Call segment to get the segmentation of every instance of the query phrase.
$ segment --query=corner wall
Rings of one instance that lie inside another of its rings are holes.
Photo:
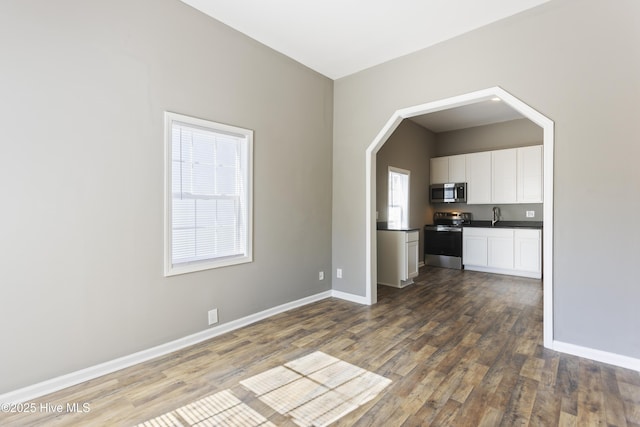
[[[428,190],[430,177],[429,159],[434,156],[434,134],[428,130],[408,120],[404,120],[398,127],[384,145],[377,153],[376,178],[376,203],[378,215],[378,221],[387,222],[388,190],[388,166],[398,167],[410,171],[409,227],[420,229],[419,255],[421,260],[424,252],[424,225],[430,221],[429,204],[429,194]]]

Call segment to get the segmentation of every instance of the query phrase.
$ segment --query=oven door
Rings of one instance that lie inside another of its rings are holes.
[[[462,227],[434,226],[426,226],[424,232],[424,249],[425,255],[442,255],[456,257],[462,257]]]

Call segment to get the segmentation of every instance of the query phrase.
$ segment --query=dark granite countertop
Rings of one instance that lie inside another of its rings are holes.
[[[377,230],[386,231],[404,231],[402,232],[418,231],[421,229],[419,228],[399,228],[401,229],[395,228],[389,228],[386,222],[378,222],[377,225]]]
[[[539,229],[543,228],[543,221],[498,221],[493,227],[490,220],[473,220],[468,224],[464,224],[464,227],[496,228],[520,228]]]

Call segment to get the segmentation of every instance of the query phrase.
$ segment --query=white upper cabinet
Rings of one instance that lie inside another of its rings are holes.
[[[492,159],[491,152],[480,152],[466,155],[467,203],[470,204],[488,204],[492,202],[492,182],[491,184],[492,172],[491,161]]]
[[[459,183],[466,182],[466,155],[456,155],[454,156],[449,156],[449,182],[454,183]]]
[[[543,203],[543,146],[532,146],[530,147],[517,148],[517,203]]]
[[[431,184],[466,182],[466,177],[465,162],[466,155],[456,155],[452,156],[449,156],[433,158],[430,161],[430,178]]]
[[[431,184],[444,183],[450,182],[448,180],[449,166],[448,157],[438,157],[430,159],[430,180]]]
[[[430,159],[430,170],[431,184],[442,183],[467,182],[467,204],[503,204],[526,203],[543,203],[543,146],[533,146],[441,157]]]
[[[507,204],[517,202],[517,149],[506,149],[491,152],[492,156],[492,203]]]
[[[467,204],[502,204],[525,203],[543,203],[543,157],[542,152],[543,146],[534,146],[467,154],[466,159]]]

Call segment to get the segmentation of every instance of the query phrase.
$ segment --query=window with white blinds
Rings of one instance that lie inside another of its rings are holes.
[[[166,136],[166,200],[165,275],[172,275],[252,261],[251,233],[252,213],[251,205],[252,147],[253,131],[167,112],[165,116]]]

